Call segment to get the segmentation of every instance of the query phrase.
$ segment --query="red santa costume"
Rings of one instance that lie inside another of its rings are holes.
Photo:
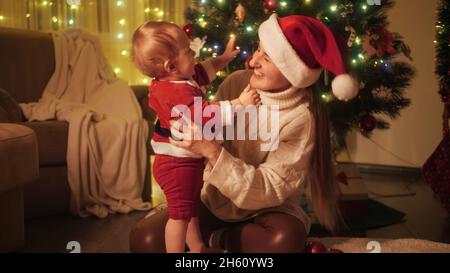
[[[161,187],[165,194],[169,210],[169,218],[179,220],[185,220],[189,221],[191,217],[197,217],[200,198],[200,193],[203,183],[204,159],[201,157],[186,150],[172,145],[169,140],[170,132],[170,125],[169,121],[179,119],[179,117],[172,117],[171,115],[173,108],[180,105],[188,107],[191,113],[191,118],[194,123],[196,119],[195,115],[202,114],[194,111],[194,101],[196,97],[201,99],[202,112],[209,105],[216,105],[221,106],[221,116],[217,117],[213,114],[209,117],[201,117],[202,126],[209,120],[215,118],[222,122],[222,118],[226,117],[229,112],[225,113],[230,107],[225,107],[231,104],[227,101],[210,103],[206,100],[200,87],[209,84],[214,77],[215,71],[210,62],[207,61],[201,64],[197,64],[195,68],[195,74],[191,80],[181,81],[167,81],[153,80],[149,90],[149,106],[156,112],[158,119],[154,133],[151,141],[152,147],[156,155],[153,167],[154,176],[157,182]],[[227,123],[224,119],[223,123]]]

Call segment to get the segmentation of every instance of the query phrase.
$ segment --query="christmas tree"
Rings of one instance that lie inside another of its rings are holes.
[[[444,103],[450,104],[449,95],[450,97],[450,28],[450,0],[443,0],[440,4],[438,11],[438,17],[436,27],[436,42],[435,40],[437,54],[436,55],[437,62],[436,67],[436,74],[438,75],[440,83],[440,90],[439,92]]]
[[[403,38],[399,34],[389,32],[386,13],[393,5],[392,0],[281,0],[196,0],[195,4],[185,12],[189,23],[183,27],[185,31],[193,40],[206,39],[199,53],[201,59],[213,57],[222,52],[230,36],[235,35],[241,51],[237,58],[231,62],[226,70],[220,73],[208,92],[209,97],[213,98],[217,87],[230,72],[245,68],[246,62],[258,45],[257,31],[260,24],[275,12],[281,17],[294,14],[304,15],[318,18],[334,32],[345,48],[348,68],[361,81],[361,88],[358,97],[349,101],[340,101],[333,98],[331,91],[331,76],[327,73],[323,73],[322,77],[314,87],[327,104],[330,116],[334,146],[337,150],[345,146],[345,137],[350,131],[357,129],[368,138],[374,129],[388,129],[390,124],[379,114],[383,114],[393,119],[399,116],[400,110],[411,104],[404,94],[414,74],[414,69],[407,63],[395,59],[400,53],[411,59],[409,47],[403,42]]]

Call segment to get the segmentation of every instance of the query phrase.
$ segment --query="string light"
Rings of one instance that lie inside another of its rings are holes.
[[[199,18],[198,20],[200,24],[200,25],[202,28],[206,27],[207,23],[204,19],[205,18]]]
[[[330,7],[330,9],[332,12],[336,12],[337,9],[337,5],[334,5]]]
[[[72,28],[76,25],[78,18],[78,12],[81,6],[77,1],[67,1],[67,8],[70,12],[69,16],[65,15],[64,16],[60,15],[61,11],[51,10],[48,11],[49,16],[48,16],[50,24],[52,24],[53,28],[58,27],[58,28],[64,26],[68,28]],[[118,56],[128,57],[131,53],[123,48],[128,46],[130,41],[126,39],[129,30],[127,26],[129,23],[128,19],[128,14],[124,14],[117,19],[119,29],[115,31],[115,37],[117,38],[116,43],[121,43],[119,47],[120,48],[117,53]],[[145,14],[152,13],[159,18],[166,16],[166,12],[161,8],[153,8],[143,5]],[[46,8],[55,7],[55,0],[37,0],[37,8]],[[128,58],[123,58],[113,70],[117,74],[124,74],[122,77],[134,75],[134,74],[129,75],[120,68]],[[113,8],[117,9],[126,7],[127,2],[124,0],[113,0]],[[218,55],[213,53],[221,48],[219,45],[215,45],[214,50],[211,48],[202,48],[203,52],[210,52],[213,57]],[[199,18],[203,21],[202,26],[204,27],[208,24],[205,13],[200,13]],[[146,84],[150,83],[151,79],[147,78],[138,78],[134,79],[138,82]],[[23,15],[28,21],[32,16],[33,12],[24,12]],[[2,23],[8,19],[5,14],[0,15],[0,23]],[[95,1],[91,0],[87,1],[90,6],[95,5]],[[218,3],[225,4],[226,0],[217,0]]]
[[[327,103],[333,100],[333,96],[328,93],[329,92],[326,92],[322,93],[321,97],[323,101],[327,102]]]
[[[0,15],[0,21],[2,21],[6,18],[4,16]]]

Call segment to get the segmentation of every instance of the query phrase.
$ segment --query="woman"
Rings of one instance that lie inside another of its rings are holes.
[[[259,92],[263,105],[277,105],[279,109],[279,145],[275,151],[260,151],[261,140],[241,140],[227,141],[222,147],[218,142],[204,140],[188,141],[172,141],[174,145],[187,149],[206,158],[208,163],[204,173],[204,185],[201,198],[203,203],[199,216],[201,233],[205,242],[211,247],[217,247],[233,252],[302,252],[310,227],[310,219],[300,207],[299,202],[305,180],[310,180],[315,212],[320,222],[329,230],[337,229],[341,220],[337,202],[338,191],[333,179],[329,134],[328,119],[318,94],[309,87],[317,81],[324,67],[338,76],[332,82],[333,93],[340,99],[350,99],[356,95],[358,84],[347,73],[337,43],[329,29],[318,20],[304,16],[294,15],[278,19],[274,14],[259,27],[260,46],[249,63],[254,71],[239,71],[229,76],[220,87],[218,95],[221,99],[230,99],[240,94],[229,94],[235,90],[243,90],[248,83]],[[138,224],[131,234],[130,243],[132,251],[164,252],[164,244],[162,240],[167,214],[165,208],[156,210]]]

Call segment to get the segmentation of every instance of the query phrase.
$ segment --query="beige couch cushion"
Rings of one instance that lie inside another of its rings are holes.
[[[0,193],[12,190],[32,181],[38,178],[39,174],[38,153],[36,136],[30,128],[16,124],[4,123],[0,123],[0,172],[1,176],[0,185]]]

